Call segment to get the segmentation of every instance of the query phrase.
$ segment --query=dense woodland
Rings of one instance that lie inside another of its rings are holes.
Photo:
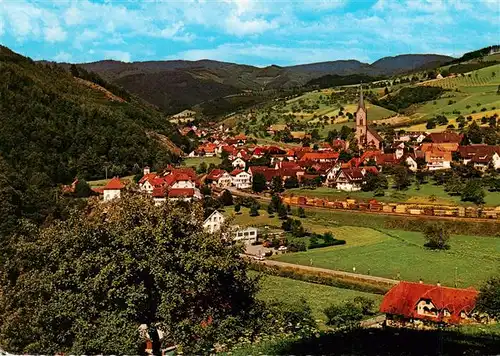
[[[422,86],[417,86],[413,87],[406,87],[401,89],[397,94],[392,96],[389,93],[384,99],[378,100],[373,101],[373,104],[381,106],[394,111],[399,112],[409,107],[414,104],[420,103],[432,100],[439,98],[444,91],[444,89],[440,87]]]
[[[16,54],[4,47],[0,47],[0,162],[1,170],[0,185],[2,225],[13,216],[28,216],[40,222],[47,215],[54,214],[57,209],[55,188],[58,184],[71,182],[75,177],[86,179],[104,178],[106,168],[109,176],[129,174],[147,164],[160,167],[177,159],[168,149],[146,135],[146,131],[150,130],[165,135],[183,149],[188,149],[189,144],[160,112],[129,96],[130,103],[111,102],[100,92],[77,83],[70,73],[58,66],[37,63]],[[86,79],[97,79],[92,77],[87,73]]]
[[[371,83],[371,82],[383,79],[383,77],[375,77],[367,75],[359,74],[354,74],[346,76],[336,75],[328,75],[317,78],[310,81],[305,85],[310,86],[317,86],[320,88],[326,88],[338,86],[359,84],[360,83]]]

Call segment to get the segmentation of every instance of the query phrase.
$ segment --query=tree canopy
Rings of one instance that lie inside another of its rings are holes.
[[[245,314],[253,307],[257,283],[247,275],[245,262],[239,258],[240,248],[224,242],[221,232],[209,235],[201,226],[203,215],[199,207],[186,208],[169,204],[158,207],[149,199],[141,197],[128,197],[108,205],[100,203],[90,204],[85,214],[75,212],[65,221],[58,221],[48,227],[40,228],[26,222],[21,226],[4,256],[0,296],[0,343],[11,352],[23,353],[134,354],[139,353],[139,324],[155,326],[164,332],[168,341],[180,345],[184,352],[195,353],[219,340],[221,330],[234,329],[236,325],[244,325]]]

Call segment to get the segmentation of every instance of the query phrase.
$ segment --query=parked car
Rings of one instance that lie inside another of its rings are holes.
[[[256,260],[261,261],[265,260],[265,257],[263,256],[254,256],[253,258]]]
[[[286,251],[287,249],[287,247],[285,246],[280,246],[278,249],[278,251]]]

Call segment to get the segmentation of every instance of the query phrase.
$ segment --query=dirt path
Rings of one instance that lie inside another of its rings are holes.
[[[400,281],[381,277],[372,276],[341,271],[322,268],[289,263],[284,262],[280,261],[270,260],[265,260],[256,262],[269,266],[298,269],[305,271],[312,272],[327,274],[332,276],[343,277],[347,277],[354,280],[373,282],[378,283],[382,283],[392,285],[396,285]]]

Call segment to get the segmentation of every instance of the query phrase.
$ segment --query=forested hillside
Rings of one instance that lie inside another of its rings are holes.
[[[130,92],[157,106],[167,113],[175,113],[198,104],[210,102],[226,96],[240,93],[247,90],[258,92],[271,89],[281,90],[301,87],[312,80],[327,75],[338,76],[365,75],[372,77],[389,76],[410,71],[425,66],[436,67],[453,59],[452,57],[428,54],[421,55],[405,55],[383,58],[372,64],[364,63],[354,60],[340,60],[283,67],[273,65],[263,68],[246,65],[208,60],[190,61],[181,60],[124,63],[110,60],[81,64],[86,69],[97,73],[106,79],[121,86]],[[226,103],[228,113],[238,109],[240,103]],[[333,78],[330,77],[324,80],[328,81]],[[257,102],[260,98],[254,98]],[[68,64],[63,65],[68,68]]]
[[[28,216],[40,220],[55,210],[55,194],[53,190],[58,184],[71,182],[76,176],[86,179],[103,178],[106,166],[110,175],[126,175],[146,164],[161,166],[177,158],[164,146],[147,136],[146,131],[153,131],[167,136],[180,146],[188,145],[162,114],[133,97],[127,97],[128,102],[110,101],[103,92],[79,83],[69,72],[57,66],[33,62],[29,59],[16,54],[4,47],[0,47],[0,196],[2,203],[0,210],[0,220],[4,221],[13,216]]]

